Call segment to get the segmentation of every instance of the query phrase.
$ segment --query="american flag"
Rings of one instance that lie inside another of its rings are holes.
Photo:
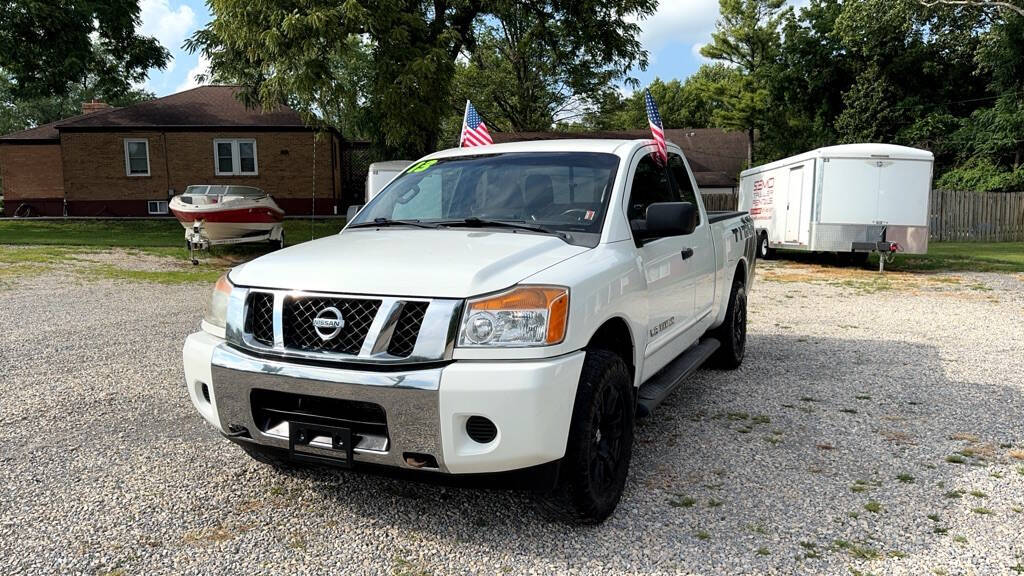
[[[659,158],[666,163],[668,159],[664,131],[661,117],[656,104],[648,88],[645,92],[645,105],[648,118],[654,141],[657,145]]]
[[[462,130],[460,138],[460,147],[472,147],[493,144],[493,140],[489,133],[485,124],[469,100],[467,100]]]

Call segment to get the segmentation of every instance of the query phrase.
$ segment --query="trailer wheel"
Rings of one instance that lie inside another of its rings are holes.
[[[770,247],[767,231],[762,231],[759,236],[758,245],[758,258],[767,260],[773,258],[775,251]]]
[[[275,240],[273,239],[269,241],[271,246],[272,250],[277,250],[285,248],[285,236],[283,230],[280,235],[279,239]]]
[[[745,349],[747,330],[747,301],[745,287],[742,281],[736,280],[733,285],[724,323],[713,331],[712,335],[719,340],[721,346],[710,360],[713,366],[724,369],[736,369],[742,364],[745,354]]]
[[[553,492],[543,495],[541,503],[545,511],[559,520],[584,524],[599,524],[615,510],[623,492],[630,463],[634,433],[635,404],[631,377],[624,361],[615,353],[603,350],[587,351],[576,395],[565,456],[562,462],[558,484]]]

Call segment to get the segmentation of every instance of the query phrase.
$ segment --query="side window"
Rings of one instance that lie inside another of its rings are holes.
[[[645,155],[640,161],[635,170],[627,211],[627,216],[630,221],[646,219],[646,208],[653,203],[679,201],[679,197],[671,183],[665,168],[653,159],[651,155]]]
[[[678,189],[682,201],[693,203],[696,208],[698,204],[696,197],[697,196],[683,160],[678,154],[669,154],[669,166]],[[697,217],[697,225],[700,225],[700,217],[698,212]]]

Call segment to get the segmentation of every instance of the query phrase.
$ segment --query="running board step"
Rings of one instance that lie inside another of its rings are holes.
[[[716,338],[706,338],[682,353],[639,388],[637,403],[637,417],[644,417],[648,415],[688,376],[698,369],[721,345]]]

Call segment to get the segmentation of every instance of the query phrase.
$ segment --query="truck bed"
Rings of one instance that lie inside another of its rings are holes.
[[[745,215],[746,211],[707,211],[708,223],[713,223],[739,216]]]

